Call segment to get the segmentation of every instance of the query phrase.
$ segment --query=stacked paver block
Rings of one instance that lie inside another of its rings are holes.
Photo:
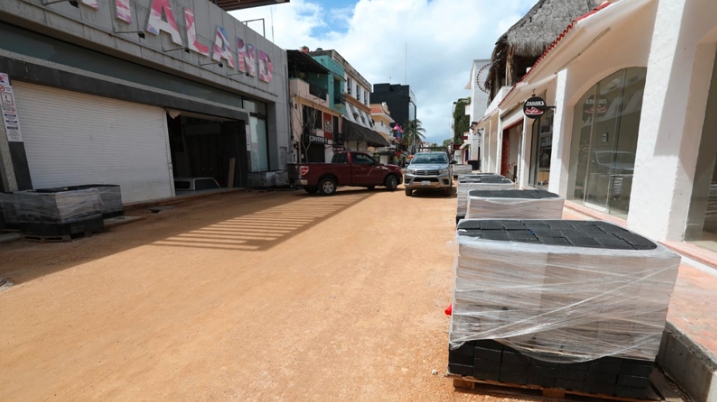
[[[455,271],[454,295],[450,337],[449,373],[512,384],[528,384],[559,388],[577,392],[636,398],[645,397],[649,387],[649,378],[660,344],[670,298],[677,274],[680,257],[657,244],[622,228],[603,222],[544,220],[463,220],[458,227],[458,256]]]
[[[467,175],[459,177],[457,187],[457,206],[456,223],[465,218],[467,211],[467,196],[469,191],[474,190],[504,190],[515,189],[515,184],[511,181],[502,176],[495,175],[489,174],[491,175]]]
[[[69,189],[75,189],[79,190],[90,189],[97,189],[100,199],[100,207],[102,215],[105,219],[124,215],[124,211],[121,193],[120,185],[91,184],[91,185],[70,186]]]
[[[564,203],[564,199],[556,194],[543,190],[499,190],[495,191],[477,190],[471,190],[468,194],[468,201],[466,218],[473,219],[490,218],[533,219],[561,219]]]
[[[18,224],[23,234],[31,236],[53,237],[58,236],[69,236],[90,231],[94,231],[102,229],[104,225],[101,210],[101,203],[99,191],[95,188],[85,189],[56,188],[13,192],[7,199],[14,207]]]
[[[12,229],[17,229],[18,225],[18,220],[12,193],[0,193],[0,211],[2,214],[2,220],[5,227]]]

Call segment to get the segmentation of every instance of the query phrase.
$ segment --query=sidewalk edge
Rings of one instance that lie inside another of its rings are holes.
[[[684,332],[668,321],[664,331],[659,353],[656,360],[666,373],[673,380],[691,397],[697,402],[717,402],[717,357],[692,339]]]

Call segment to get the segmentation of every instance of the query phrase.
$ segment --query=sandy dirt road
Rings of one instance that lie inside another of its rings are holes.
[[[503,399],[454,391],[450,381],[441,377],[446,368],[448,320],[442,312],[449,302],[452,276],[455,199],[429,195],[407,198],[402,191],[393,192],[346,189],[332,197],[308,196],[302,192],[237,193],[181,203],[175,209],[157,214],[146,213],[146,220],[72,243],[43,244],[19,242],[0,246],[0,276],[8,276],[16,285],[0,294],[0,401],[111,401],[203,401],[285,400],[386,401],[496,400]]]

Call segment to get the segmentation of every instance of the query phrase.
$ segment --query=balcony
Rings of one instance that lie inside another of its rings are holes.
[[[330,106],[328,100],[328,93],[321,87],[307,82],[299,78],[290,78],[290,93],[292,97],[297,96],[322,105],[328,107]]]
[[[234,0],[210,0],[208,1],[215,4],[227,12],[237,10],[244,9],[269,5],[280,3],[289,3],[291,0],[276,1],[278,0],[240,0],[242,1]]]
[[[344,94],[338,93],[337,93],[334,98],[334,104],[338,105],[341,104],[346,104],[346,97]]]
[[[328,92],[318,85],[311,83],[309,83],[309,93],[314,96],[321,99],[327,99],[328,95]]]

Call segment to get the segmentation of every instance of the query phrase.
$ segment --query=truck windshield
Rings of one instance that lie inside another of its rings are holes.
[[[412,164],[447,164],[448,162],[447,155],[442,153],[438,154],[419,154],[415,155],[411,163]]]

